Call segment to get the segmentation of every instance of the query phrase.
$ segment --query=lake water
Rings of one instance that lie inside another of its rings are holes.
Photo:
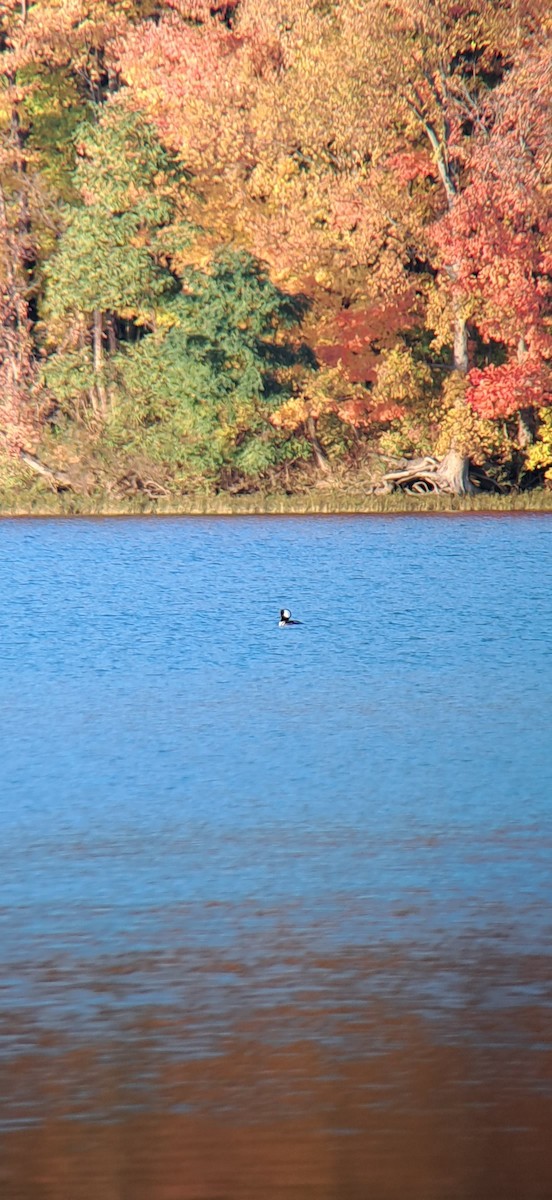
[[[552,600],[552,517],[457,517],[4,521],[0,526],[0,1193],[5,1200],[547,1200],[552,1196]],[[276,617],[285,604],[304,624],[281,630]]]

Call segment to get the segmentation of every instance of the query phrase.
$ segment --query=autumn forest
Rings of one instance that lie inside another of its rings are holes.
[[[0,6],[0,492],[3,503],[48,492],[124,500],[221,493],[304,492],[331,482],[379,493],[401,488],[462,494],[476,489],[507,493],[552,486],[552,13],[549,0],[35,0],[5,0]]]

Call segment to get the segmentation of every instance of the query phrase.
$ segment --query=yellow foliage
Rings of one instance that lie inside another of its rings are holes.
[[[416,408],[421,404],[428,404],[431,398],[432,379],[429,367],[425,364],[415,360],[411,352],[404,346],[397,346],[382,355],[380,364],[378,368],[377,381],[373,394],[374,403],[388,403],[404,405],[411,409]]]
[[[340,366],[336,367],[322,367],[317,371],[305,376],[301,383],[301,390],[293,397],[282,405],[272,417],[272,422],[275,426],[291,431],[298,430],[310,417],[317,421],[321,416],[338,412],[339,402],[352,390]]]
[[[465,376],[457,372],[453,372],[444,385],[441,400],[442,407],[439,436],[435,446],[435,454],[440,457],[453,448],[463,455],[470,457],[474,463],[482,463],[489,457],[503,454],[507,447],[506,437],[497,423],[478,416],[466,401],[465,396],[467,381]]]
[[[552,481],[552,407],[540,409],[539,414],[540,422],[536,442],[527,449],[526,466],[528,470],[536,470],[545,468],[545,479]]]
[[[298,429],[307,419],[311,415],[307,398],[303,396],[296,396],[284,403],[273,415],[271,419],[274,426],[290,431]]]
[[[404,410],[404,415],[393,420],[389,429],[384,432],[380,439],[381,450],[394,455],[427,454],[431,448],[431,432],[436,414],[436,404],[431,373],[426,365],[417,361],[406,347],[398,346],[383,355],[373,396],[375,406],[396,405]]]
[[[298,173],[298,164],[293,158],[286,154],[277,164],[277,172],[280,177],[285,180],[290,179]]]
[[[436,354],[452,345],[453,338],[453,325],[455,318],[460,317],[467,321],[475,317],[476,301],[472,298],[465,298],[461,308],[459,310],[457,298],[453,299],[451,290],[443,285],[439,288],[431,287],[427,289],[426,326],[433,331],[434,336],[430,347]]]

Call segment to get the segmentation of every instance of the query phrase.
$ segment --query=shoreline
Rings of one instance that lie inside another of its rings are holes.
[[[273,493],[232,496],[226,494],[153,499],[145,498],[117,501],[65,494],[36,497],[34,503],[0,502],[0,519],[136,517],[153,516],[167,517],[188,516],[267,516],[432,515],[524,513],[552,513],[552,491],[542,489],[506,495],[491,493],[464,497],[441,495],[409,496],[399,492],[386,495],[371,495],[329,488],[319,492],[289,495]]]

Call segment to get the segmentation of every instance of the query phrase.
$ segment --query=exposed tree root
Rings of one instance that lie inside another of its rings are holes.
[[[388,472],[383,477],[384,491],[402,490],[410,494],[418,494],[435,493],[461,495],[474,494],[475,488],[469,476],[470,459],[451,449],[441,461],[429,456],[404,462],[404,466]]]
[[[130,496],[140,494],[146,494],[151,500],[169,495],[168,489],[158,481],[150,478],[144,478],[137,472],[132,471],[127,474],[117,481],[117,489],[122,496]]]
[[[488,475],[482,467],[473,466],[467,458],[454,451],[449,451],[443,460],[438,460],[430,456],[404,461],[393,470],[388,472],[383,476],[382,487],[376,490],[387,493],[397,490],[401,490],[408,494],[425,494],[432,493],[462,495],[490,492],[505,493],[507,489]]]

